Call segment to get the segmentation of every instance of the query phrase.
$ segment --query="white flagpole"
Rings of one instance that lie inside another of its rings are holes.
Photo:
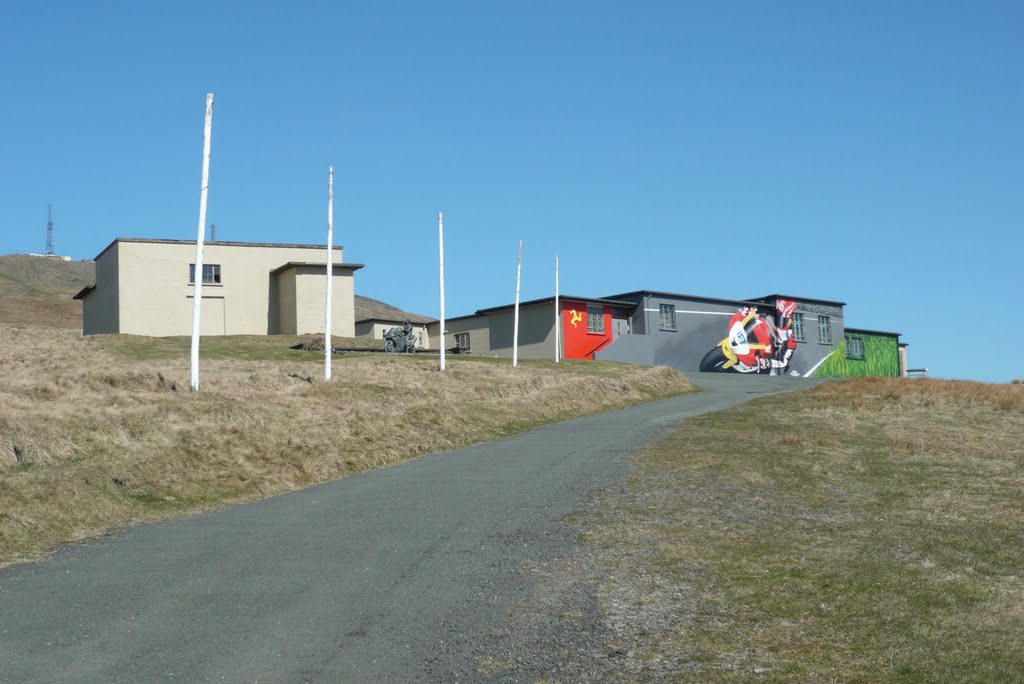
[[[213,103],[213,93],[207,93],[205,117],[203,159],[197,241],[194,277],[193,310],[193,320],[191,346],[191,391],[198,391],[200,386],[199,375],[199,345],[200,317],[203,274],[203,252],[208,192],[209,165]]]
[[[333,270],[332,259],[333,237],[333,167],[332,164],[329,168],[328,197],[328,218],[326,260],[326,294],[324,342],[325,352],[325,380],[330,380],[332,375],[332,344],[331,340],[332,322],[332,292]]]
[[[556,252],[555,265],[555,363],[560,362],[560,318],[559,295],[559,259]]]
[[[439,278],[440,300],[440,325],[439,329],[440,351],[440,371],[444,371],[446,366],[445,349],[446,344],[445,327],[445,297],[444,274],[444,253],[443,230],[443,214],[439,212],[438,217],[439,253]]]
[[[514,321],[513,358],[512,366],[517,367],[518,357],[518,340],[519,318],[520,282],[522,254],[522,240],[519,241],[519,250],[517,264],[517,278],[515,302]]]

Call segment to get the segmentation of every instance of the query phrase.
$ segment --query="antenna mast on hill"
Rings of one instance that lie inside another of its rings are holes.
[[[53,239],[52,204],[48,204],[48,213],[47,236],[45,254],[47,256],[51,256],[55,255]]]

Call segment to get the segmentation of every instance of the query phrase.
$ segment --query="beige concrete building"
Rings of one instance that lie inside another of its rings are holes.
[[[323,333],[326,297],[325,276],[325,245],[224,242],[205,242],[203,259],[201,335]],[[191,335],[196,241],[117,238],[96,257],[96,282],[74,296],[83,301],[83,334],[118,333],[157,336]],[[364,265],[342,262],[342,247],[335,247],[332,252],[332,335],[355,337],[354,312],[354,272]]]

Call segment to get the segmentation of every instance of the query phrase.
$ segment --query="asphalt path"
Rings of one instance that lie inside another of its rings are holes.
[[[115,682],[164,681],[297,682],[472,681],[482,679],[480,637],[498,630],[509,609],[530,590],[531,579],[522,564],[561,553],[575,541],[565,520],[599,489],[621,480],[629,470],[623,456],[663,435],[686,417],[734,405],[759,395],[808,386],[795,379],[699,375],[695,378],[707,391],[551,425],[506,439],[422,457],[400,465],[256,502],[179,520],[135,527],[87,544],[66,546],[44,561],[0,570],[0,682]]]

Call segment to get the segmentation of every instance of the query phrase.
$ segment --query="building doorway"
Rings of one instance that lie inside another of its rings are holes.
[[[627,335],[631,333],[630,324],[630,318],[622,318],[612,317],[612,327],[613,339],[616,339],[623,335]]]

